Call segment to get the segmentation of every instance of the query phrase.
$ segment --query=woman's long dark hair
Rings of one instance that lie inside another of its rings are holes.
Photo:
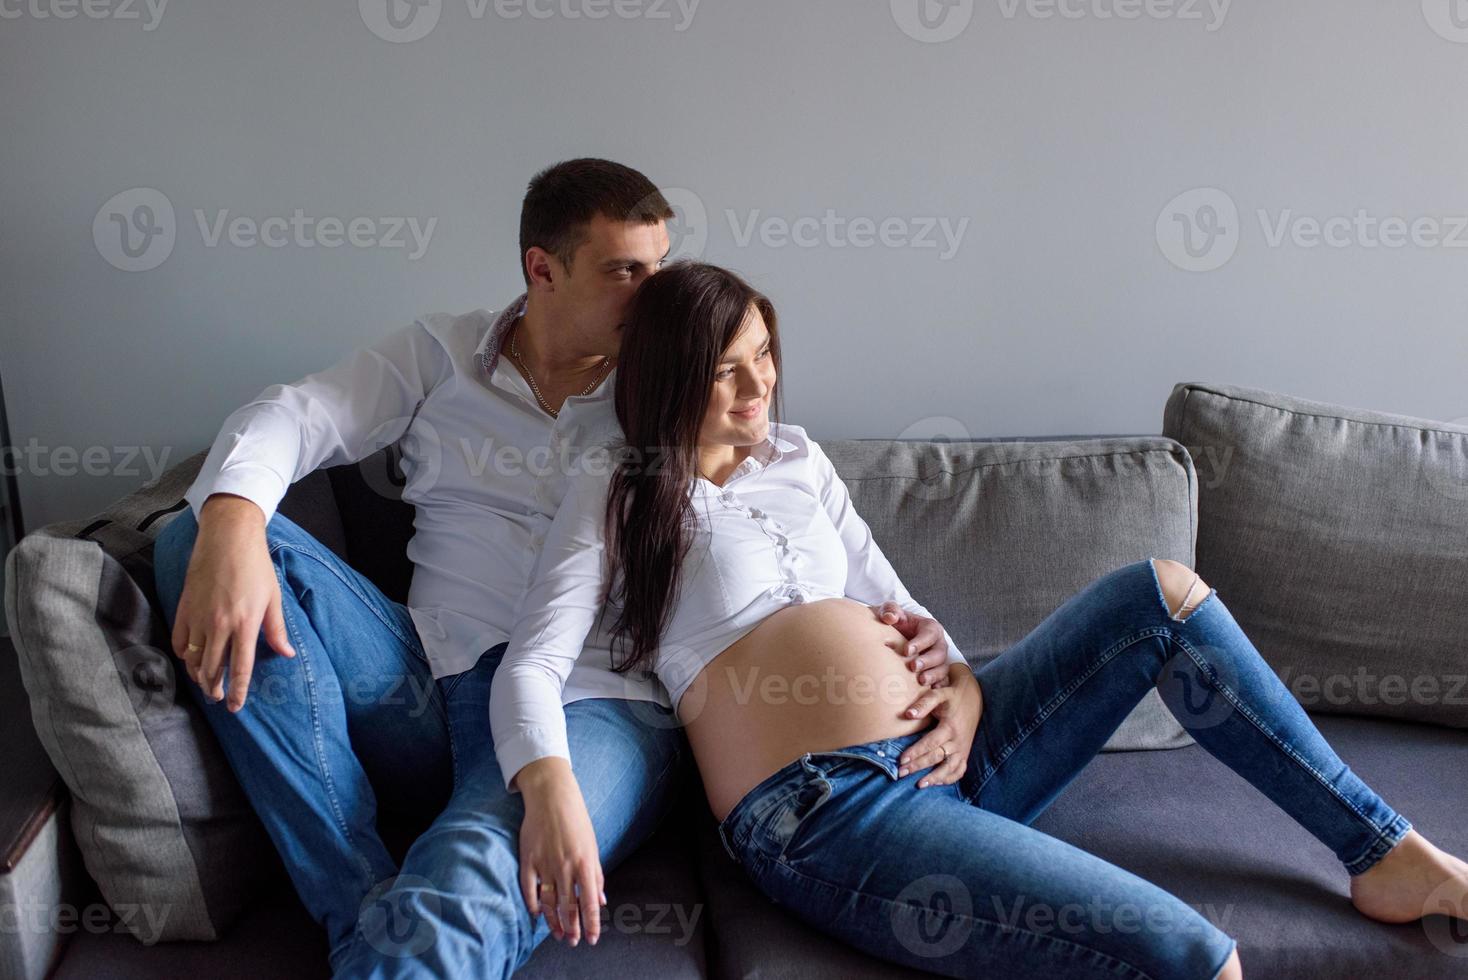
[[[626,443],[614,462],[608,492],[606,517],[608,574],[607,597],[622,608],[612,631],[613,649],[631,653],[613,657],[615,671],[649,668],[677,598],[681,565],[691,543],[695,517],[691,497],[697,466],[699,437],[720,360],[737,337],[751,309],[758,310],[770,333],[770,355],[778,376],[781,361],[774,304],[733,272],[705,263],[679,261],[654,274],[641,284],[624,327],[613,401]],[[779,384],[771,402],[772,418],[779,419]]]

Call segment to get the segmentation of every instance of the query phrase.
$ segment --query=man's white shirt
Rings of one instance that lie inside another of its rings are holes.
[[[406,481],[401,498],[414,506],[414,531],[406,550],[414,568],[407,605],[436,679],[471,669],[486,649],[509,639],[541,545],[586,447],[611,445],[622,437],[613,407],[615,368],[590,395],[568,397],[556,419],[544,412],[519,371],[498,353],[501,341],[525,305],[523,295],[497,316],[482,309],[460,315],[429,314],[328,368],[289,384],[271,386],[227,418],[186,498],[196,517],[210,494],[225,492],[251,499],[270,520],[289,486],[318,468],[355,462],[399,441]],[[562,690],[562,704],[589,697],[617,697],[669,704],[667,694],[649,671],[614,672],[605,624],[596,625]]]

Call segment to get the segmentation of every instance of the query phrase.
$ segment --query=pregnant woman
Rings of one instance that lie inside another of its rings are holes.
[[[943,630],[928,621],[919,641],[895,625],[931,620],[889,565],[823,451],[800,427],[769,421],[779,364],[777,318],[770,302],[729,271],[685,262],[647,279],[625,327],[614,401],[626,442],[602,457],[585,456],[547,537],[490,697],[495,748],[509,788],[524,794],[520,882],[532,914],[544,913],[559,938],[597,940],[604,897],[596,840],[567,754],[560,688],[592,629],[607,630],[622,670],[654,670],[686,732],[725,848],[766,895],[815,927],[875,956],[947,976],[1205,980],[1243,976],[1234,940],[1166,890],[1028,825],[1067,786],[1153,685],[1198,743],[1262,791],[1323,843],[1349,874],[1353,901],[1366,916],[1392,923],[1420,918],[1433,891],[1461,909],[1468,865],[1430,844],[1339,759],[1238,626],[1216,592],[1176,561],[1142,559],[1105,574],[1069,599],[1012,648],[974,673]],[[1181,674],[1182,684],[1162,686],[1164,673]],[[889,601],[905,614],[883,615]]]

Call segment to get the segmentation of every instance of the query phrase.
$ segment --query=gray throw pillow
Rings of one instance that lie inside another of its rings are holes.
[[[1163,432],[1189,448],[1199,474],[1201,527],[1197,547],[1198,571],[1220,594],[1255,645],[1301,704],[1311,711],[1379,716],[1468,727],[1468,481],[1468,426],[1347,407],[1239,386],[1179,383],[1166,402]]]
[[[151,542],[174,512],[205,458],[202,452],[90,520],[49,525],[26,536],[6,557],[5,610],[40,740],[72,795],[71,826],[87,869],[125,928],[146,944],[179,939],[214,940],[268,884],[284,876],[276,852],[235,779],[202,714],[180,683],[191,683],[170,651],[169,631],[152,593]]]

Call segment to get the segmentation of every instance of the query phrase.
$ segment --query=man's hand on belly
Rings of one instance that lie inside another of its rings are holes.
[[[908,641],[905,649],[900,651],[909,668],[916,672],[919,683],[940,688],[948,683],[946,640],[941,626],[936,620],[909,612],[890,599],[879,606],[872,606],[880,621],[897,629]]]

